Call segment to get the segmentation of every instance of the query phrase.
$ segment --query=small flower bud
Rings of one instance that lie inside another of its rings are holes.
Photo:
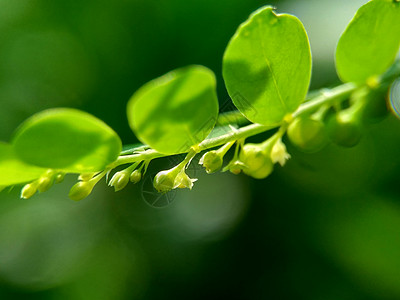
[[[174,188],[188,188],[191,190],[193,186],[193,183],[197,181],[197,179],[192,179],[186,174],[184,169],[182,169],[175,179],[174,186]]]
[[[325,125],[322,121],[310,118],[311,117],[299,117],[290,124],[288,128],[287,134],[290,141],[295,147],[304,152],[309,153],[314,153],[320,150],[327,144],[328,140],[328,136],[326,130]]]
[[[185,167],[187,164],[186,160],[180,164],[171,169],[163,171],[157,173],[153,181],[153,185],[156,190],[161,193],[165,193],[173,189],[178,188],[187,188],[191,189],[193,187],[193,183],[198,179],[193,179],[189,178],[185,171]]]
[[[38,191],[40,192],[44,192],[50,189],[54,182],[54,176],[55,178],[54,171],[52,170],[48,170],[47,172],[38,179]]]
[[[334,116],[330,118],[327,125],[329,136],[334,143],[340,146],[345,147],[352,147],[356,146],[359,142],[361,138],[362,134],[362,130],[361,125],[356,115],[352,114],[352,113],[349,109],[341,111]]]
[[[69,193],[70,200],[71,199],[75,201],[79,201],[87,197],[91,193],[94,186],[91,182],[87,181],[79,181],[72,187]]]
[[[141,172],[139,170],[135,170],[131,173],[130,177],[130,181],[134,183],[135,184],[139,182],[141,180],[142,176]]]
[[[221,168],[223,163],[223,159],[221,155],[215,150],[207,152],[200,158],[199,164],[203,165],[206,169],[207,174],[208,173],[212,173],[217,171]]]
[[[289,153],[287,153],[287,150],[285,145],[280,138],[274,145],[272,148],[271,155],[271,159],[273,163],[277,163],[277,162],[282,166],[284,166],[287,160],[291,157]]]
[[[165,171],[161,171],[157,173],[153,181],[153,185],[156,190],[161,193],[165,193],[173,189],[176,176],[171,170],[167,170]]]
[[[27,184],[22,188],[20,197],[24,199],[28,199],[32,197],[37,191],[38,187],[38,185],[37,181],[35,181],[28,184]]]
[[[66,173],[59,173],[55,175],[55,179],[54,180],[55,184],[59,184],[60,183],[64,180],[65,174]]]
[[[129,181],[129,175],[125,170],[123,171],[122,171],[115,173],[111,180],[109,182],[109,186],[113,186],[116,192],[121,190],[124,188],[125,188]]]
[[[38,183],[38,191],[40,192],[44,192],[50,189],[50,188],[53,184],[53,178],[47,176],[39,178]]]
[[[244,173],[257,179],[262,179],[267,177],[273,170],[273,164],[270,156],[257,145],[255,144],[247,144],[243,146],[243,147],[239,157],[246,167],[242,169]]]

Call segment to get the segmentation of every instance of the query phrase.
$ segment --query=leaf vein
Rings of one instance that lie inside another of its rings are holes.
[[[269,70],[271,74],[274,85],[278,95],[279,101],[287,113],[288,109],[288,108],[286,104],[283,100],[282,96],[278,87],[277,81],[275,75],[272,70],[270,62],[266,55],[266,50],[262,37],[261,33],[262,29],[262,25],[260,21],[258,22],[259,28],[260,29],[258,32],[262,49],[262,52],[266,63]]]

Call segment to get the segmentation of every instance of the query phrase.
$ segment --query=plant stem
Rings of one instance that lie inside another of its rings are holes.
[[[143,152],[136,154],[127,155],[123,155],[119,156],[117,160],[105,168],[108,169],[112,169],[120,165],[131,163],[133,163],[145,160],[150,160],[161,157],[169,156],[170,155],[163,154],[152,149],[150,149]]]
[[[322,89],[319,93],[308,101],[300,105],[298,109],[293,113],[288,115],[282,122],[272,125],[251,124],[232,131],[232,132],[216,137],[206,139],[196,146],[196,152],[199,152],[242,139],[259,134],[272,129],[280,127],[285,124],[290,123],[294,118],[312,113],[324,105],[331,105],[342,101],[350,96],[356,89],[363,87],[363,85],[359,86],[353,83],[346,83],[330,89]],[[139,153],[128,155],[122,155],[114,162],[106,168],[111,169],[123,164],[133,163],[145,160],[151,160],[157,158],[169,156],[168,154],[164,154],[152,149],[149,149]],[[233,122],[242,124],[246,122],[244,116],[239,112],[230,112],[221,115],[217,123],[218,126],[228,125]],[[396,62],[390,70],[385,74],[381,76],[380,80],[381,84],[394,78],[400,74],[400,63]],[[135,149],[127,150],[123,153],[133,153]],[[177,153],[180,154],[187,152]]]
[[[331,89],[330,90],[326,89],[323,90],[321,95],[318,96],[309,101],[304,103],[293,113],[293,117],[297,117],[304,114],[308,114],[314,111],[323,105],[328,105],[332,104],[337,101],[343,100],[346,98],[358,88],[358,86],[352,83],[346,83]]]

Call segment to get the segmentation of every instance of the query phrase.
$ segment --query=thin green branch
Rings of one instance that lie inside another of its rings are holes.
[[[251,124],[238,129],[234,129],[230,132],[216,137],[205,139],[199,145],[192,147],[198,152],[213,148],[234,141],[247,138],[281,126],[290,122],[295,118],[300,116],[309,114],[314,112],[323,105],[331,105],[339,103],[347,98],[356,90],[362,87],[352,83],[346,83],[330,89],[323,89],[316,93],[312,92],[309,94],[316,94],[310,100],[300,105],[298,109],[293,114],[289,115],[280,123],[269,126],[258,124]],[[111,169],[121,165],[146,160],[151,160],[157,158],[169,156],[168,154],[164,154],[152,149],[143,150],[143,146],[138,153],[135,152],[139,149],[136,148],[125,150],[119,158],[113,163],[106,168]],[[218,120],[217,125],[221,126],[231,124],[246,123],[247,120],[238,112],[230,112],[221,115]],[[390,70],[379,78],[379,83],[389,82],[394,78],[400,75],[400,62],[396,62]],[[136,153],[134,154],[124,155],[125,153]],[[180,154],[187,152],[175,153]]]
[[[339,102],[345,99],[359,87],[352,83],[346,83],[331,89],[323,89],[319,95],[309,101],[304,103],[293,113],[293,117],[297,117],[302,115],[311,113],[316,110],[323,105],[330,105],[337,101]]]

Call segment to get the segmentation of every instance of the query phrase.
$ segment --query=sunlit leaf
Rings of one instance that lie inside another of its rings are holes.
[[[0,142],[0,191],[2,186],[6,186],[18,184],[34,180],[40,177],[40,176],[47,170],[36,166],[29,165],[19,160],[14,153],[11,145],[4,143]]]
[[[162,153],[171,154],[188,151],[190,147],[201,142],[210,132],[214,126],[217,119],[218,109],[218,104],[215,87],[216,87],[215,77],[212,71],[202,66],[194,65],[172,71],[144,85],[133,95],[128,104],[127,111],[129,123],[139,140]]]
[[[248,20],[241,25],[229,43],[223,58],[223,75],[228,92],[236,107],[252,122],[268,125],[279,123],[287,113],[294,112],[305,98],[309,85],[311,73],[311,56],[308,38],[302,23],[294,16],[286,14],[275,14],[272,7],[266,6],[253,13]]]
[[[26,120],[20,127],[15,134],[13,141],[13,145],[15,152],[20,159],[30,164],[48,168],[59,169],[69,172],[77,172],[77,173],[98,171],[102,169],[117,158],[121,150],[121,142],[117,134],[108,126],[104,122],[89,114],[78,110],[65,108],[56,108],[47,110],[39,113]]]
[[[342,81],[347,82],[364,82],[370,77],[384,73],[394,60],[399,49],[400,43],[400,2],[391,0],[374,0],[369,2],[360,8],[340,38],[336,51],[336,66],[338,74]]]

